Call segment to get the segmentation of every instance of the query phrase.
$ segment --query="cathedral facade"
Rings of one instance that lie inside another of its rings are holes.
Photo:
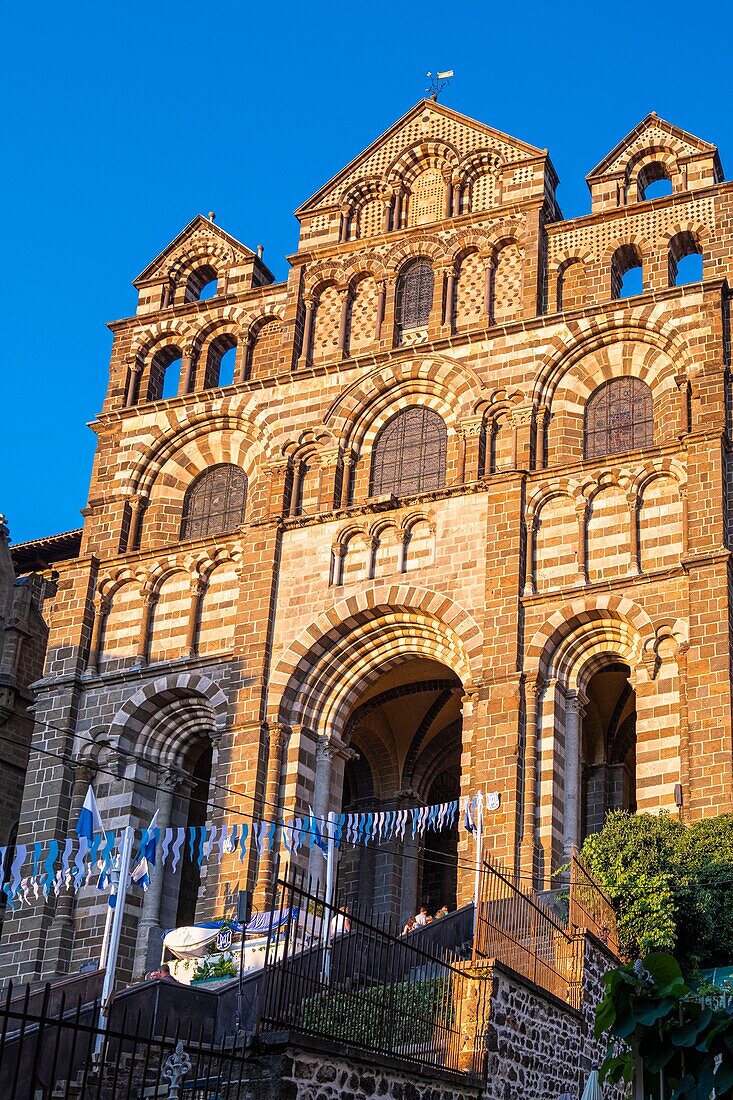
[[[140,296],[136,316],[115,322],[108,393],[94,427],[98,445],[79,553],[54,563],[54,593],[44,608],[49,630],[44,676],[35,685],[35,738],[46,754],[31,754],[18,832],[23,842],[66,838],[92,780],[106,827],[146,826],[157,807],[159,828],[217,823],[233,813],[274,815],[427,806],[484,791],[494,795],[484,820],[488,851],[541,887],[612,808],[681,814],[686,821],[731,809],[731,607],[727,512],[733,186],[725,183],[715,147],[650,114],[589,175],[591,214],[564,221],[555,197],[557,179],[549,154],[428,100],[418,104],[299,209],[300,239],[286,282],[275,282],[263,259],[204,216],[195,218],[134,282]],[[473,894],[470,837],[456,826],[437,835],[351,849],[341,860],[341,890],[398,918],[426,904],[460,904]],[[222,915],[242,885],[265,907],[275,871],[275,853],[250,849],[238,875],[191,863],[178,875],[159,868],[147,893],[132,897],[123,945],[126,973],[140,973],[160,957],[160,929]],[[92,889],[48,897],[5,918],[1,973],[29,978],[68,972],[98,954],[107,905]]]

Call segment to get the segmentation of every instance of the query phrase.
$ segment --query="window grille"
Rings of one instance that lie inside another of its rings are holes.
[[[442,418],[434,411],[421,407],[411,407],[395,415],[380,431],[375,441],[372,464],[370,495],[383,495],[393,492],[398,498],[443,487],[445,480],[447,431]]]
[[[434,284],[434,274],[430,263],[425,260],[417,260],[404,270],[399,276],[397,288],[397,326],[398,332],[424,327],[428,324],[433,302]]]
[[[198,538],[231,531],[244,521],[247,493],[247,476],[239,467],[231,464],[220,464],[204,472],[191,485],[185,496],[181,532],[181,539]]]
[[[593,458],[651,446],[654,442],[653,408],[651,391],[644,382],[636,378],[618,378],[605,383],[597,389],[588,402],[586,410],[585,433],[585,458]]]

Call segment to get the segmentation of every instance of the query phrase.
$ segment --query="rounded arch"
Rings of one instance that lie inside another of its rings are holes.
[[[131,345],[130,352],[130,360],[143,366],[157,348],[170,344],[177,345],[184,353],[190,351],[195,339],[197,330],[194,325],[182,318],[171,318],[153,324],[137,333]]]
[[[338,733],[357,699],[389,667],[411,656],[425,656],[450,668],[467,689],[480,665],[482,634],[473,618],[459,605],[442,594],[408,585],[376,587],[340,601],[317,619],[291,644],[274,669],[270,685],[270,698],[280,721],[290,724],[299,722],[319,732]]]
[[[406,261],[413,258],[422,256],[430,260],[434,263],[449,263],[450,255],[447,244],[439,238],[425,234],[395,245],[383,258],[385,270],[396,273]]]
[[[444,418],[449,425],[455,422],[464,407],[469,407],[477,402],[482,391],[482,381],[471,368],[452,359],[433,357],[392,363],[376,369],[344,390],[326,412],[324,423],[343,446],[359,450],[372,422],[384,410],[401,403],[405,405],[424,396],[432,400],[434,407],[444,410]],[[389,416],[386,412],[380,424]]]
[[[648,321],[640,308],[629,317],[620,317],[601,322],[586,318],[581,322],[573,321],[568,324],[569,339],[556,338],[543,358],[533,389],[533,402],[538,406],[551,404],[554,394],[563,378],[567,376],[574,366],[591,353],[605,350],[616,343],[647,345],[665,354],[669,360],[669,368],[663,372],[663,379],[673,379],[675,374],[686,374],[693,365],[690,349],[683,337],[666,322],[659,324]]]
[[[195,733],[199,738],[204,732],[214,741],[222,735],[228,724],[228,701],[222,690],[207,677],[197,672],[181,672],[159,677],[138,689],[120,708],[112,721],[109,732],[109,744],[119,751],[132,753],[154,764],[168,764],[177,762],[174,757],[185,752]]]
[[[303,293],[312,295],[317,297],[325,289],[330,286],[341,286],[345,283],[344,265],[335,262],[327,261],[307,269],[303,285]]]
[[[239,433],[246,441],[245,453],[249,456],[251,447],[256,447],[260,433],[264,431],[260,420],[255,418],[255,409],[244,409],[236,413],[221,413],[213,415],[199,414],[191,415],[182,410],[180,417],[170,417],[168,429],[159,428],[155,439],[130,467],[121,470],[120,477],[127,491],[147,495],[168,461],[191,446],[194,451],[199,450],[198,444],[208,436],[223,438],[229,433]],[[254,463],[251,456],[243,464],[247,474],[251,474]],[[210,462],[207,456],[198,469],[203,469]],[[247,418],[247,411],[252,411],[252,420]],[[259,443],[264,447],[264,440]]]
[[[564,684],[568,682],[566,678],[581,667],[578,663],[578,655],[600,652],[604,644],[624,644],[632,668],[638,665],[644,651],[654,644],[655,632],[650,616],[637,604],[624,596],[605,594],[594,597],[579,597],[560,608],[538,629],[527,648],[525,666],[529,675],[544,679],[562,676]]]
[[[429,140],[421,140],[399,153],[387,169],[386,178],[389,183],[408,187],[421,172],[430,168],[438,168],[451,172],[459,166],[460,154],[455,146],[445,141]]]

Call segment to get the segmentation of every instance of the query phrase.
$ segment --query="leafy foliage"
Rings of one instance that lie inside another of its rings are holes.
[[[679,963],[668,953],[651,953],[641,961],[619,967],[605,975],[606,994],[596,1010],[596,1035],[609,1034],[608,1052],[601,1068],[601,1080],[630,1081],[636,1064],[644,1068],[643,1096],[660,1100],[709,1100],[714,1088],[717,1100],[733,1097],[733,1015],[727,1007],[692,992],[685,983]]]
[[[363,987],[350,991],[323,992],[303,1002],[300,1025],[303,1030],[371,1048],[396,1050],[400,1045],[429,1043],[433,1040],[436,1028],[450,1028],[453,1022],[453,1006],[448,980],[436,978],[421,981],[401,982]]]
[[[235,977],[238,971],[234,963],[231,958],[221,957],[214,960],[202,959],[192,976],[192,981],[198,981],[213,978],[222,978]]]
[[[585,839],[581,856],[616,906],[621,950],[625,957],[635,957],[656,949],[675,950],[686,973],[694,972],[700,966],[726,965],[733,959],[733,813],[706,819],[688,826],[669,814],[654,815],[616,812],[609,815],[602,831]]]

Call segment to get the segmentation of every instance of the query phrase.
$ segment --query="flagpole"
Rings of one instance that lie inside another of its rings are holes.
[[[477,812],[475,834],[475,873],[474,896],[474,932],[477,924],[480,892],[482,848],[483,822],[483,793],[480,789],[476,797],[476,804]]]
[[[117,962],[128,883],[134,838],[134,829],[127,825],[124,830],[120,858],[119,881],[115,905],[112,918],[105,972],[102,990],[98,1026],[99,1031],[95,1046],[95,1053],[100,1053],[104,1038],[103,1033],[107,1026],[111,997],[114,991]]]
[[[327,838],[326,869],[325,899],[325,915],[324,926],[326,930],[326,944],[324,949],[323,966],[323,976],[327,982],[330,978],[330,967],[332,946],[331,941],[331,928],[335,881],[335,867],[336,847],[335,842],[336,814],[330,810],[327,816],[326,824]]]
[[[107,904],[107,911],[103,937],[100,954],[100,961],[99,968],[103,970],[106,969],[107,960],[109,951],[110,936],[114,911],[113,907],[109,903],[111,895],[108,895]]]

